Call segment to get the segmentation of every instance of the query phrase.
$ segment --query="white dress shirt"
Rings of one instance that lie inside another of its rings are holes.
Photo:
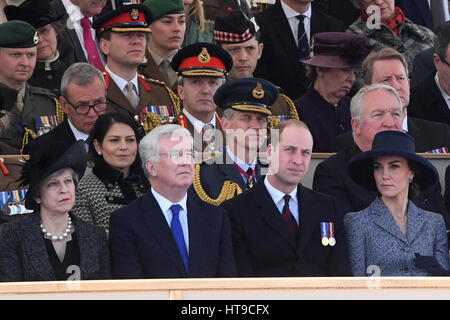
[[[265,180],[264,178],[264,183],[271,197],[280,213],[281,214],[285,203],[284,198],[285,194],[277,189],[271,185],[266,176]],[[298,226],[299,224],[299,216],[297,196],[297,187],[289,194],[291,198],[289,202],[289,207],[292,214],[297,222]]]
[[[87,52],[85,48],[84,49],[84,44],[83,29],[80,21],[85,17],[78,6],[73,4],[70,0],[61,0],[64,6],[69,17],[66,23],[66,28],[74,28],[82,48],[87,61],[89,61]],[[96,41],[96,30],[91,27],[92,38]],[[88,17],[91,22],[93,22],[93,17]],[[98,49],[98,44],[97,47]],[[99,52],[100,54],[100,49]]]
[[[81,140],[85,141],[85,145],[86,151],[87,153],[89,151],[88,142],[87,142],[89,135],[85,133],[80,131],[71,123],[70,119],[68,119],[68,122],[69,126],[73,133],[76,141]]]
[[[127,90],[126,88],[128,81],[125,80],[111,71],[107,65],[106,64],[105,69],[106,70],[122,92],[123,92],[126,97],[127,95]],[[139,96],[139,90],[138,86],[137,71],[135,75],[135,76],[130,80],[134,85],[135,92],[138,98]]]
[[[199,133],[201,133],[203,129],[204,126],[209,123],[210,125],[211,123],[216,130],[216,119],[215,114],[212,118],[208,123],[205,123],[200,120],[199,120],[192,115],[191,115],[184,107],[182,111],[183,113],[191,123],[196,131]]]
[[[435,82],[438,88],[442,95],[442,96],[446,102],[449,109],[450,109],[450,96],[444,91],[439,82],[439,72],[436,72],[434,79]]]
[[[255,170],[256,164],[256,158],[251,165],[248,164],[244,161],[239,158],[227,147],[226,146],[226,151],[228,155],[243,171],[247,172],[248,168],[252,168],[253,172]],[[241,173],[240,173],[245,183],[247,183],[247,178]]]
[[[301,14],[302,14],[307,17],[304,20],[304,25],[306,34],[308,39],[308,43],[311,43],[311,39],[310,35],[311,29],[311,20],[312,10],[310,5],[309,9],[304,13],[300,13],[296,11],[290,7],[283,1],[281,1],[281,5],[285,15],[291,28],[294,39],[297,46],[298,48],[298,41],[297,37],[298,33],[298,25],[299,21],[296,17]]]
[[[187,192],[182,200],[175,204],[179,204],[181,207],[179,214],[179,218],[182,229],[186,247],[186,248],[189,255],[189,237],[188,230],[187,207]],[[151,186],[151,191],[163,213],[166,220],[170,229],[172,218],[172,212],[170,208],[174,204],[166,198],[160,194]]]

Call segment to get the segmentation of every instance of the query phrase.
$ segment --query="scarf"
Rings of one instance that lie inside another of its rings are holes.
[[[398,36],[399,30],[399,26],[405,22],[405,15],[403,11],[398,7],[396,5],[394,13],[394,16],[390,21],[386,22],[381,22],[391,29],[396,36]],[[369,16],[362,9],[361,11],[361,19],[365,21],[367,20]]]

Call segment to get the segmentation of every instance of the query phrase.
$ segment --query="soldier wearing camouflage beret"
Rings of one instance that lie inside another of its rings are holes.
[[[143,5],[137,4],[123,6],[98,18],[93,25],[99,37],[100,48],[107,58],[104,74],[107,88],[107,96],[109,104],[106,112],[119,112],[126,113],[132,116],[148,131],[153,127],[162,123],[172,121],[180,112],[180,105],[178,97],[170,88],[160,81],[148,78],[138,73],[137,68],[144,58],[146,48],[148,41],[149,26],[153,18],[149,9]]]
[[[27,80],[32,76],[36,63],[36,47],[39,41],[39,38],[35,28],[23,21],[10,21],[0,24],[0,86],[8,87],[18,91],[17,99],[15,104],[11,111],[10,126],[3,131],[0,140],[14,148],[21,150],[28,140],[37,136],[45,124],[47,130],[57,125],[57,123],[63,119],[63,114],[56,96],[51,91],[41,88],[31,86],[27,84]]]

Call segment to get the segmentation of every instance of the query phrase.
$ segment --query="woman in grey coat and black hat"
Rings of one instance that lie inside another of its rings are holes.
[[[406,133],[399,131],[382,131],[375,135],[371,150],[356,155],[348,163],[348,171],[353,180],[365,188],[372,190],[378,190],[379,196],[365,209],[361,211],[348,213],[344,218],[351,266],[355,276],[365,276],[374,274],[384,276],[404,276],[447,275],[449,255],[447,237],[445,225],[442,215],[423,210],[417,207],[409,200],[411,196],[435,182],[438,177],[437,170],[429,161],[416,154],[414,148],[414,140]]]
[[[86,168],[87,157],[83,141],[78,141],[68,148],[62,142],[56,141],[50,144],[44,145],[43,143],[32,151],[29,159],[23,166],[21,179],[23,184],[29,186],[25,199],[25,208],[34,210],[32,214],[27,214],[21,219],[0,226],[0,281],[34,281],[104,279],[110,277],[108,245],[105,232],[77,218],[70,213],[75,200],[75,191],[78,180],[83,174]]]

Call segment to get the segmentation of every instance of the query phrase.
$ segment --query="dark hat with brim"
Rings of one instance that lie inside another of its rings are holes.
[[[47,177],[60,169],[69,168],[73,169],[81,180],[87,165],[87,154],[84,141],[80,140],[67,147],[67,143],[62,140],[56,140],[49,144],[47,139],[41,139],[38,137],[35,142],[31,151],[29,159],[22,167],[22,174],[19,180],[21,180],[21,185],[25,186],[28,185],[28,190],[25,199],[25,204],[26,208],[34,210],[38,209],[39,205],[35,202],[34,198],[41,182]]]
[[[186,77],[223,77],[231,70],[233,62],[231,57],[227,51],[214,44],[199,42],[187,46],[178,51],[172,59],[172,67],[177,73],[179,75]]]
[[[369,54],[372,47],[365,36],[343,32],[325,32],[321,33],[317,33],[313,36],[312,47],[312,55],[309,59],[302,60],[303,63],[317,67],[334,68],[361,68],[364,59]]]
[[[385,156],[397,156],[413,162],[417,168],[417,172],[414,172],[414,181],[416,181],[422,190],[432,185],[438,181],[438,174],[436,168],[426,159],[420,156],[415,153],[415,146],[414,139],[405,132],[388,130],[377,133],[374,138],[371,150],[355,155],[348,163],[347,168],[349,175],[356,183],[369,190],[377,190],[376,183],[374,177],[374,171],[373,162],[375,158]]]
[[[233,11],[227,15],[223,16],[216,17],[214,27],[214,40],[218,43],[241,43],[249,40],[253,38],[256,33],[254,24],[240,11]]]
[[[21,20],[27,22],[37,29],[51,23],[63,19],[64,14],[56,15],[52,9],[49,0],[26,0],[18,6],[11,5],[5,6],[4,11],[5,15],[8,21],[17,20]]]
[[[39,41],[39,37],[37,32],[35,28],[27,22],[19,20],[14,20],[12,21],[8,21],[0,24],[0,47],[9,48],[26,48],[35,47]]]
[[[149,26],[152,21],[152,14],[146,6],[139,4],[135,4],[131,5],[125,5],[120,7],[115,10],[106,13],[96,19],[92,25],[92,27],[98,31],[100,35],[106,31],[119,32],[150,32]]]
[[[149,8],[152,14],[154,21],[159,19],[166,15],[171,14],[180,14],[185,13],[183,4],[182,0],[147,0],[142,4]]]
[[[278,88],[269,81],[257,78],[242,78],[228,81],[217,89],[214,95],[214,101],[217,106],[223,110],[230,108],[238,111],[259,113],[267,115],[272,115],[271,106],[278,97]]]

